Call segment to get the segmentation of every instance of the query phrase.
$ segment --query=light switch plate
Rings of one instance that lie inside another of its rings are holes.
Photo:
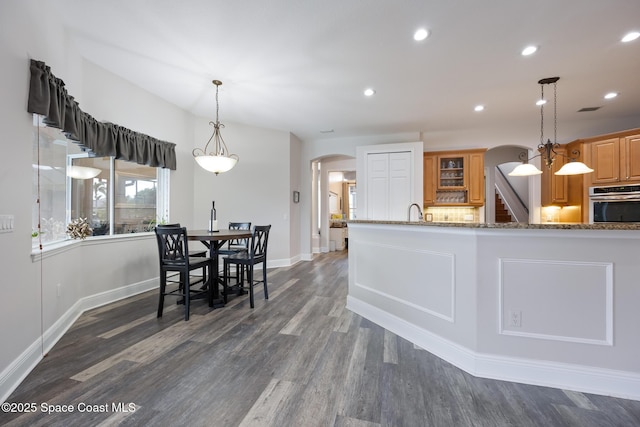
[[[0,215],[0,233],[2,233],[13,232],[14,226],[14,215]]]

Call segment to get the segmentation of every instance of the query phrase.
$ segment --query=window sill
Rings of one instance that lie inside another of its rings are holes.
[[[114,241],[121,240],[125,240],[148,239],[154,236],[154,232],[143,232],[139,233],[133,233],[108,236],[98,236],[90,237],[84,240],[71,240],[73,239],[47,244],[43,244],[43,249],[32,248],[31,256],[32,262],[37,262],[43,259],[58,255],[58,254],[66,252],[74,248],[78,245],[90,245],[88,246],[107,244]]]

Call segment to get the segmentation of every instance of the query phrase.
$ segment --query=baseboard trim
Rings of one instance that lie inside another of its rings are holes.
[[[73,324],[85,311],[157,288],[158,284],[158,277],[107,291],[97,294],[81,298],[70,308],[50,327],[44,332],[43,336],[35,341],[0,374],[0,399],[3,403],[26,377],[69,329]]]
[[[347,309],[377,324],[476,377],[508,381],[622,398],[640,401],[640,375],[632,372],[614,370],[571,364],[478,353],[419,327],[349,295],[347,301]]]
[[[42,341],[39,339],[34,342],[0,374],[0,400],[4,403],[11,394],[26,377],[37,365],[43,359],[42,346]]]

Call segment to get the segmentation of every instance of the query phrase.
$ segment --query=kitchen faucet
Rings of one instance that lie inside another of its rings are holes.
[[[423,216],[422,211],[419,204],[415,203],[413,203],[409,206],[408,211],[408,216],[407,221],[411,221],[411,208],[414,206],[416,206],[418,210],[419,216],[419,220],[423,220]]]

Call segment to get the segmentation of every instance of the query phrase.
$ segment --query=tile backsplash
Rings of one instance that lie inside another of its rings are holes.
[[[463,222],[478,223],[480,222],[479,209],[472,207],[427,207],[424,214],[427,221],[430,214],[433,222]]]

